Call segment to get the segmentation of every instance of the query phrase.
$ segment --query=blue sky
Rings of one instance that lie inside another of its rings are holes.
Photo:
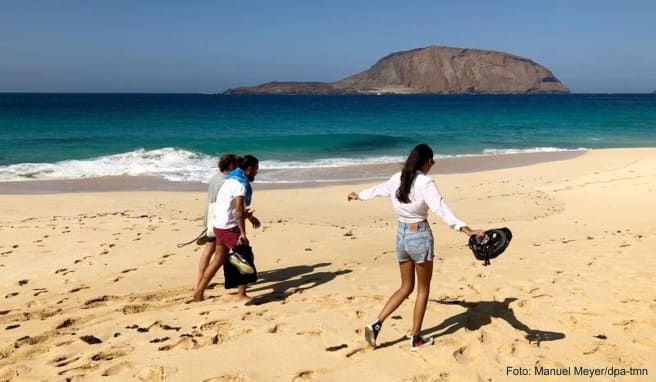
[[[574,92],[646,92],[656,90],[656,1],[627,0],[623,1],[465,1],[292,1],[133,1],[65,1],[0,0],[0,92],[218,92],[233,87],[273,81],[334,81],[367,69],[388,53],[432,45],[438,45],[495,50],[516,54],[533,60],[547,67]]]

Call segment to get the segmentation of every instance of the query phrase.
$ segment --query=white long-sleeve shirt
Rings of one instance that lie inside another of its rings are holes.
[[[358,195],[359,200],[365,201],[378,196],[385,196],[390,197],[399,222],[408,223],[415,223],[423,221],[427,219],[429,209],[435,213],[449,226],[458,231],[467,224],[460,220],[448,206],[444,200],[433,179],[420,172],[418,172],[409,194],[410,203],[402,203],[396,198],[396,194],[401,182],[401,172],[397,172],[387,181],[379,185],[361,191]]]

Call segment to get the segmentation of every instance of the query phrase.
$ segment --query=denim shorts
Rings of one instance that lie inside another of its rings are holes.
[[[422,263],[426,261],[432,261],[434,257],[434,239],[428,222],[412,223],[405,223],[399,222],[397,231],[396,246],[397,261],[402,262],[411,260],[416,263]]]

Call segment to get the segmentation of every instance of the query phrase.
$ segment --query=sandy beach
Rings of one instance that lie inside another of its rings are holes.
[[[255,189],[253,206],[263,226],[249,231],[261,280],[248,289],[255,302],[247,306],[235,304],[233,292],[224,289],[222,271],[218,272],[204,302],[185,304],[194,286],[201,247],[176,245],[194,238],[200,230],[205,190],[76,192],[48,194],[3,194],[0,230],[0,381],[84,380],[203,381],[529,381],[592,380],[651,381],[656,373],[656,149],[597,149],[559,160],[514,167],[478,169],[474,172],[432,173],[443,195],[456,214],[473,228],[509,227],[515,235],[508,251],[484,268],[466,246],[466,237],[447,228],[436,215],[430,218],[436,240],[435,270],[423,334],[435,338],[435,345],[412,353],[406,336],[411,326],[414,295],[384,324],[376,351],[367,347],[362,328],[378,314],[388,296],[400,285],[394,253],[395,218],[388,199],[347,203],[346,194],[374,183],[346,184],[280,189]]]

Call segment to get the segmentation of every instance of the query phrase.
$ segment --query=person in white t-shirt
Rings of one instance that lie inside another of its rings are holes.
[[[200,283],[203,275],[209,264],[210,260],[216,249],[216,237],[213,228],[213,223],[215,211],[215,204],[218,192],[225,180],[225,176],[236,168],[237,164],[237,156],[234,154],[223,154],[218,161],[218,167],[219,171],[214,175],[210,181],[208,188],[208,193],[203,222],[203,227],[205,227],[205,244],[199,261],[198,276],[196,286]]]
[[[398,225],[396,241],[396,256],[399,263],[401,278],[401,286],[389,299],[375,321],[365,326],[365,338],[371,347],[375,348],[378,335],[386,318],[393,313],[412,292],[415,285],[415,272],[417,280],[417,297],[414,309],[412,335],[410,347],[415,350],[433,343],[433,338],[423,339],[420,334],[428,299],[433,268],[434,248],[434,241],[431,229],[427,219],[429,210],[433,211],[450,227],[468,236],[475,235],[483,237],[484,233],[481,229],[472,230],[452,212],[444,200],[433,179],[426,175],[435,163],[432,150],[427,144],[419,144],[410,153],[401,172],[395,174],[385,183],[366,189],[358,193],[352,192],[348,194],[347,201],[358,200],[365,201],[378,196],[390,197],[398,219]]]
[[[246,208],[251,204],[252,190],[250,183],[254,180],[259,168],[259,161],[253,155],[247,155],[239,158],[238,167],[227,175],[218,192],[215,204],[215,216],[213,222],[213,226],[216,239],[216,250],[215,255],[203,274],[194,291],[193,301],[201,301],[204,297],[204,292],[217,271],[225,262],[228,252],[241,243],[248,244],[245,221],[249,220],[254,228],[258,228],[260,224],[259,220]],[[251,298],[246,295],[246,285],[241,285],[238,290],[237,297],[238,301],[248,302]]]

